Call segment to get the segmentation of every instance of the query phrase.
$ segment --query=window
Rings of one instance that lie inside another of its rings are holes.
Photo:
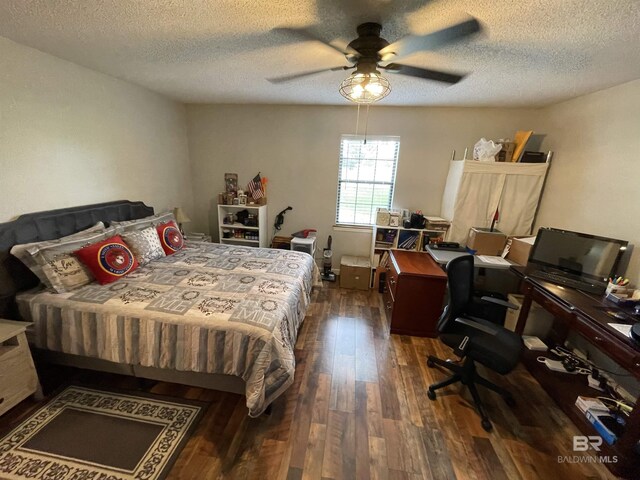
[[[393,196],[400,141],[399,137],[386,136],[374,137],[367,137],[366,144],[363,136],[343,135],[341,139],[338,182],[338,191],[336,220],[337,224],[365,225],[371,225],[375,223],[376,208],[391,208]]]

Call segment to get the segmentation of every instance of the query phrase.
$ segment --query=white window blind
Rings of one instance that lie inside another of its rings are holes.
[[[337,224],[365,225],[371,225],[375,223],[376,208],[391,208],[393,196],[400,142],[400,138],[391,136],[367,137],[366,144],[363,136],[343,135],[341,139],[338,182],[338,191],[336,220]]]

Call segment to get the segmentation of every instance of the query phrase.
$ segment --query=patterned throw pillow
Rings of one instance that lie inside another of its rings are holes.
[[[54,255],[51,260],[42,267],[44,273],[50,281],[51,287],[58,293],[70,292],[94,281],[94,278],[90,271],[75,257],[67,252],[59,255]]]
[[[126,244],[129,245],[135,257],[141,266],[147,264],[149,261],[160,258],[165,256],[165,252],[162,246],[157,232],[154,227],[147,227],[145,229],[122,234],[122,237]]]
[[[99,235],[105,231],[104,222],[97,222],[94,226],[74,234],[57,239],[26,244],[20,244],[13,246],[10,253],[16,257],[30,269],[40,280],[44,284],[48,287],[52,287],[52,281],[44,271],[43,268],[49,261],[43,257],[43,252],[53,249],[57,250],[56,254],[60,254],[64,251],[71,252],[83,245],[92,241],[98,241],[107,237]],[[77,244],[78,240],[85,242]]]
[[[52,288],[58,293],[62,293],[72,291],[90,283],[94,281],[94,277],[91,273],[73,254],[74,251],[85,246],[101,241],[114,235],[116,229],[108,228],[103,231],[81,237],[74,240],[69,240],[61,244],[48,246],[39,250],[36,257],[39,264],[42,265],[42,270]]]
[[[138,267],[138,263],[132,252],[119,235],[115,235],[105,240],[85,247],[73,253],[84,263],[93,274],[99,283],[103,285],[114,282],[123,276],[133,271]]]
[[[180,231],[174,221],[163,223],[156,226],[157,234],[163,249],[166,255],[171,255],[182,249],[184,246],[184,239]]]
[[[175,219],[172,212],[166,212],[159,214],[157,214],[139,219],[124,221],[114,221],[109,224],[116,228],[119,234],[126,232],[136,231],[144,229],[150,226],[155,226],[161,223],[170,221]]]

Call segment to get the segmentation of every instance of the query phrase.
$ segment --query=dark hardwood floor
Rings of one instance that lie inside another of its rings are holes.
[[[169,479],[447,479],[553,479],[613,478],[603,465],[558,463],[558,456],[573,456],[572,436],[581,434],[521,365],[506,378],[482,372],[512,390],[518,404],[511,410],[499,396],[487,391],[481,392],[494,425],[492,434],[483,430],[465,389],[455,385],[439,392],[436,401],[430,401],[426,394],[427,386],[443,378],[447,373],[426,367],[425,357],[430,353],[446,359],[452,354],[436,340],[390,335],[378,293],[342,290],[332,285],[313,291],[313,301],[296,344],[297,367],[295,383],[273,406],[272,415],[250,419],[241,396],[164,383],[148,384],[145,389],[160,394],[210,401],[210,407],[171,471]],[[140,387],[137,379],[98,373],[48,367],[42,371],[44,384],[71,381],[133,389]],[[4,434],[41,404],[28,399],[0,419],[0,434]]]

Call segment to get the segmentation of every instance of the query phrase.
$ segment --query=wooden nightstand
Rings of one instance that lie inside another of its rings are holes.
[[[33,393],[38,397],[42,396],[40,385],[25,335],[25,330],[32,323],[12,321],[0,319],[0,416]]]

